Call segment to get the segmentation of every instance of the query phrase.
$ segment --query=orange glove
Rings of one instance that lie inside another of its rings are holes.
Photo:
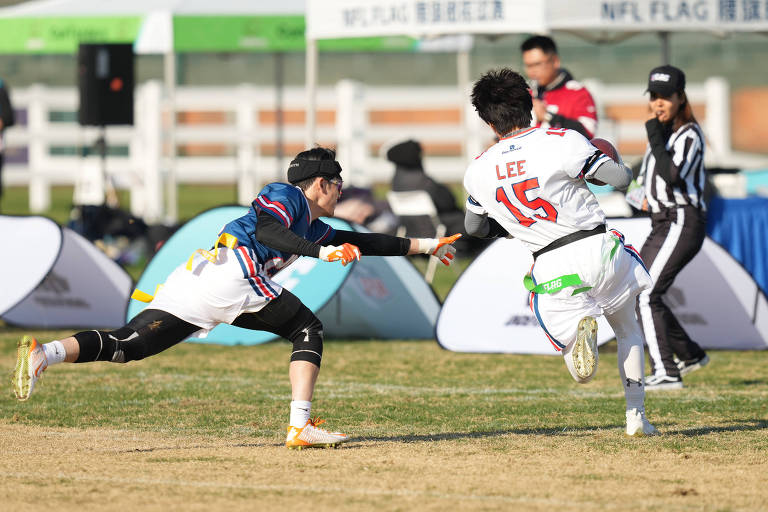
[[[418,249],[420,253],[435,255],[444,265],[449,266],[453,261],[456,250],[452,243],[463,235],[459,233],[448,237],[436,238],[423,238],[417,239],[418,245]]]
[[[339,246],[325,246],[321,247],[319,257],[321,260],[329,262],[341,261],[342,265],[345,266],[355,260],[360,261],[361,253],[358,247],[349,243],[345,243]]]

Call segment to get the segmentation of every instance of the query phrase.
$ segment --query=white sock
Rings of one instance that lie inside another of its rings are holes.
[[[291,401],[290,412],[290,426],[301,428],[304,427],[307,422],[310,418],[311,408],[311,401],[305,401],[295,400]]]
[[[45,344],[44,343],[42,347],[46,356],[47,360],[49,366],[55,364],[59,363],[64,362],[66,356],[66,352],[63,344],[59,340],[55,340]]]
[[[634,314],[634,305],[630,302],[620,310],[612,315],[605,315],[617,337],[618,351],[618,364],[620,376],[625,395],[626,410],[634,409],[643,410],[645,390],[642,385],[644,372],[644,353],[642,332]]]

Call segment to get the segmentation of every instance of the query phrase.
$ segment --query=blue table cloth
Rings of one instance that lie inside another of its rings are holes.
[[[752,197],[744,199],[725,199],[715,196],[708,203],[708,219],[707,232],[710,238],[725,248],[736,260],[740,262],[753,277],[764,293],[768,292],[768,198],[762,197]]]

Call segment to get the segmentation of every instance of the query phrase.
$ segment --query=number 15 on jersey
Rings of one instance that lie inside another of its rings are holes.
[[[558,213],[552,204],[541,198],[535,196],[535,192],[530,192],[539,189],[538,178],[531,178],[516,183],[498,187],[496,190],[496,200],[504,205],[522,226],[529,227],[537,221],[537,219],[556,222]],[[513,198],[523,206],[535,212],[533,216],[529,217],[523,214],[521,210],[516,206],[507,194],[507,187],[511,187],[513,194]],[[529,193],[533,196],[529,198]]]

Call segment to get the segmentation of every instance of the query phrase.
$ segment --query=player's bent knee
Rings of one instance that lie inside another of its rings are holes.
[[[310,314],[303,318],[304,321],[295,329],[290,338],[293,345],[290,361],[307,361],[319,367],[321,363],[323,348],[323,339],[322,324],[318,318],[308,310]]]

